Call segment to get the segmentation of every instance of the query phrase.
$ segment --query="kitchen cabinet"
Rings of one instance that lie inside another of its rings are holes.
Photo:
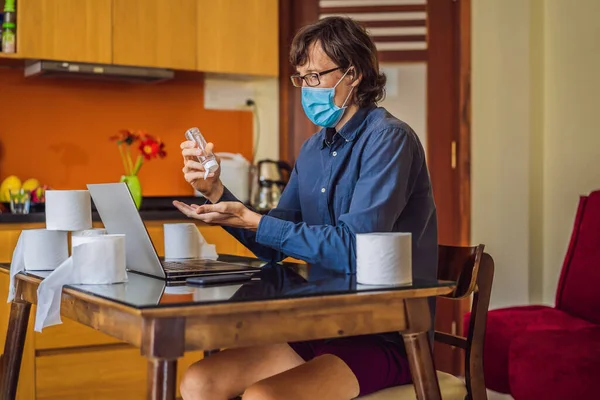
[[[155,0],[113,0],[113,64],[168,68],[184,70],[194,70],[196,66],[196,0],[179,0],[175,1]]]
[[[197,70],[209,72],[272,76],[278,76],[278,0],[197,0]]]
[[[73,61],[80,62],[112,63],[112,0],[26,0],[18,2],[18,21],[20,25],[18,41],[20,56],[26,58]]]
[[[0,54],[0,58],[22,58],[166,68],[180,70],[261,76],[278,76],[278,0],[72,0],[20,0],[18,4],[17,21],[18,54],[6,55]]]

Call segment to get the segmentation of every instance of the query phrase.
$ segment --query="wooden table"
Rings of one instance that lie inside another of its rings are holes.
[[[63,288],[61,308],[62,315],[138,347],[148,360],[147,399],[175,399],[176,360],[186,351],[228,348],[387,332],[400,332],[404,340],[418,399],[441,399],[433,361],[428,332],[431,327],[431,317],[427,298],[451,293],[454,289],[454,282],[415,282],[409,287],[377,287],[357,285],[352,275],[329,275],[326,271],[300,265],[284,266],[273,264],[262,268],[259,279],[244,284],[218,287],[166,287],[163,281],[129,272],[129,282],[115,285],[74,285]],[[1,384],[1,400],[15,398],[23,349],[31,304],[37,303],[37,289],[45,273],[31,272],[17,275],[17,295],[12,305],[0,379]],[[175,291],[187,293],[187,297],[169,295]]]

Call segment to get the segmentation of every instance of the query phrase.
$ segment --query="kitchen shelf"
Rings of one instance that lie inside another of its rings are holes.
[[[0,52],[0,58],[18,59],[24,58],[18,53],[6,53]]]

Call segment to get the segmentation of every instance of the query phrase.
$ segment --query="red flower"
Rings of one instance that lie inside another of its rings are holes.
[[[110,140],[115,141],[119,144],[126,143],[124,144],[130,145],[139,140],[140,140],[140,134],[132,131],[131,130],[127,130],[123,129],[125,130],[120,130],[118,135],[112,136],[111,135]]]
[[[165,145],[161,140],[153,137],[153,136],[143,133],[140,140],[139,149],[142,154],[146,160],[149,160],[156,157],[162,158],[166,156],[166,153],[164,149]]]
[[[160,139],[154,137],[141,130],[134,131],[125,129],[119,131],[119,135],[111,136],[109,140],[116,141],[124,168],[127,175],[137,175],[142,165],[144,160],[150,160],[153,158],[162,158],[167,155],[164,149],[165,146]],[[140,153],[137,157],[134,165],[130,149],[132,144],[139,141],[138,149]]]

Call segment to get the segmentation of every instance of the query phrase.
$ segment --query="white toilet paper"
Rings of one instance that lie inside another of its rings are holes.
[[[407,285],[412,284],[412,248],[411,233],[391,232],[393,233],[369,233],[356,235],[357,269],[357,283],[368,285]]]
[[[59,231],[51,231],[44,229],[32,229],[22,231],[14,250],[11,262],[8,303],[14,299],[14,279],[15,275],[24,270],[54,270],[64,261],[68,258],[67,232]]]
[[[124,234],[114,234],[110,235],[90,236],[78,236],[72,237],[73,247],[73,282],[67,283],[92,284],[107,284],[118,283],[127,281],[126,266],[126,246]]]
[[[63,262],[60,266],[41,282],[38,288],[38,301],[34,331],[41,332],[44,327],[61,323],[60,312],[61,295],[63,286],[67,284],[107,284],[118,283],[127,281],[125,257],[125,235],[101,235],[99,236],[76,236],[72,238],[73,244],[73,255]]]
[[[71,235],[72,238],[77,237],[92,237],[96,236],[105,235],[107,234],[107,230],[103,228],[94,228],[90,229],[77,231],[72,232]],[[71,240],[71,254],[72,252],[73,244],[73,240]]]
[[[207,259],[216,260],[218,256],[215,245],[208,244],[199,231],[194,223],[176,223],[174,224],[164,224],[164,235],[165,259]]]
[[[91,228],[93,229],[89,229],[71,232],[73,237],[77,236],[90,237],[96,236],[105,235],[107,234],[107,230],[103,228]]]
[[[46,218],[46,229],[51,230],[77,231],[92,228],[91,204],[91,199],[89,191],[85,190],[48,190],[46,193],[46,206],[45,210]]]

